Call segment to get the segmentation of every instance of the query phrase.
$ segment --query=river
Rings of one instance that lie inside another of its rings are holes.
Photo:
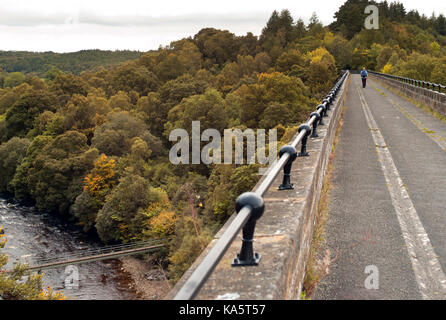
[[[7,242],[2,252],[7,254],[10,258],[6,269],[10,269],[16,261],[32,263],[44,258],[70,252],[97,247],[101,245],[99,241],[86,235],[77,227],[52,215],[45,213],[39,213],[36,209],[15,204],[4,197],[0,197],[0,224],[4,229]],[[132,281],[129,274],[123,271],[120,260],[106,260],[106,261],[87,263],[76,266],[78,273],[78,286],[74,288],[65,288],[65,280],[70,270],[61,267],[44,271],[43,279],[45,286],[49,286],[54,290],[63,292],[69,299],[84,300],[125,300],[138,298],[136,292],[130,288]]]

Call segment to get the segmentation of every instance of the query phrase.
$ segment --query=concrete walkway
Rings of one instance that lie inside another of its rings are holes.
[[[329,250],[331,261],[328,275],[320,281],[313,299],[446,299],[446,189],[446,125],[387,89],[379,83],[369,79],[367,88],[363,90],[359,75],[353,75],[346,101],[346,112],[334,163],[333,187],[329,207],[330,215],[326,228],[326,243],[324,251]]]

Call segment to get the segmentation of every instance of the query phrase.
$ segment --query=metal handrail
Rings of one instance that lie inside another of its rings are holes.
[[[258,254],[253,252],[253,238],[256,221],[262,216],[264,209],[263,197],[274,181],[282,169],[284,169],[284,175],[283,182],[278,190],[286,190],[293,189],[293,185],[290,182],[290,174],[292,162],[299,156],[308,156],[306,149],[307,139],[311,132],[313,137],[317,137],[316,131],[318,124],[323,125],[323,117],[327,116],[327,110],[330,110],[330,106],[334,101],[339,90],[350,72],[345,71],[324,101],[317,107],[317,111],[312,113],[308,122],[299,127],[299,133],[290,144],[284,147],[280,151],[280,157],[270,168],[266,176],[254,193],[252,192],[245,193],[238,197],[236,204],[236,209],[237,215],[221,236],[217,242],[192,273],[174,297],[174,300],[191,300],[196,296],[231,244],[243,227],[243,238],[241,251],[234,260],[232,267],[258,265],[260,258]],[[298,155],[296,149],[301,142],[301,151]]]
[[[410,85],[412,85],[416,87],[424,88],[437,93],[444,94],[441,90],[446,88],[446,86],[439,84],[428,82],[429,81],[418,80],[410,78],[392,75],[373,71],[369,71],[369,73],[385,77],[391,79],[406,83]],[[436,88],[438,88],[438,91],[435,91]]]

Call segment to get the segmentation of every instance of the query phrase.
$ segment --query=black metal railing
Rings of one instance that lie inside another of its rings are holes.
[[[264,211],[264,204],[263,197],[274,181],[282,169],[284,169],[283,181],[278,190],[289,190],[294,188],[290,177],[292,162],[299,157],[305,157],[310,155],[306,150],[308,137],[317,138],[317,125],[323,125],[323,118],[327,116],[327,112],[335,100],[338,93],[349,73],[345,71],[330,92],[319,106],[315,112],[311,113],[309,121],[299,127],[298,134],[290,144],[281,148],[279,155],[279,159],[269,168],[265,178],[254,192],[248,192],[239,196],[236,202],[236,208],[237,216],[227,228],[216,243],[180,289],[174,298],[176,300],[189,300],[195,297],[237,235],[242,229],[242,246],[240,252],[234,259],[232,265],[234,267],[245,266],[255,266],[259,264],[261,256],[253,250],[253,241],[256,223],[261,217]],[[301,142],[301,151],[299,154],[296,149]]]
[[[431,90],[439,93],[443,93],[442,90],[446,89],[446,86],[440,84],[428,82],[429,81],[418,80],[410,78],[398,76],[387,74],[371,71],[369,71],[369,73],[395,80],[409,84],[414,86]]]

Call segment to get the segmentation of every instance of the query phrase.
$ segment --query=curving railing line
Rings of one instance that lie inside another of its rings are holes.
[[[377,75],[391,79],[403,82],[414,86],[431,90],[435,92],[442,93],[442,89],[446,89],[446,86],[440,84],[428,82],[429,81],[418,80],[410,78],[398,76],[382,73],[371,71],[369,71],[369,73]]]
[[[279,159],[270,167],[266,176],[255,192],[248,192],[240,195],[236,201],[236,209],[237,215],[216,243],[180,289],[175,296],[173,300],[190,300],[194,298],[219,262],[241,229],[243,235],[241,251],[234,260],[232,264],[233,267],[244,266],[254,266],[259,264],[260,259],[260,255],[253,250],[253,243],[256,221],[263,215],[264,209],[264,204],[263,197],[281,170],[284,169],[283,181],[278,190],[289,190],[295,188],[290,182],[290,174],[293,161],[298,157],[310,156],[306,150],[307,140],[310,135],[314,138],[318,137],[317,132],[317,125],[323,125],[323,118],[327,116],[327,112],[335,100],[338,93],[349,73],[345,71],[331,91],[317,108],[315,112],[311,113],[309,121],[299,127],[298,134],[290,144],[281,148],[279,155]],[[296,148],[301,142],[301,152],[297,153]]]

